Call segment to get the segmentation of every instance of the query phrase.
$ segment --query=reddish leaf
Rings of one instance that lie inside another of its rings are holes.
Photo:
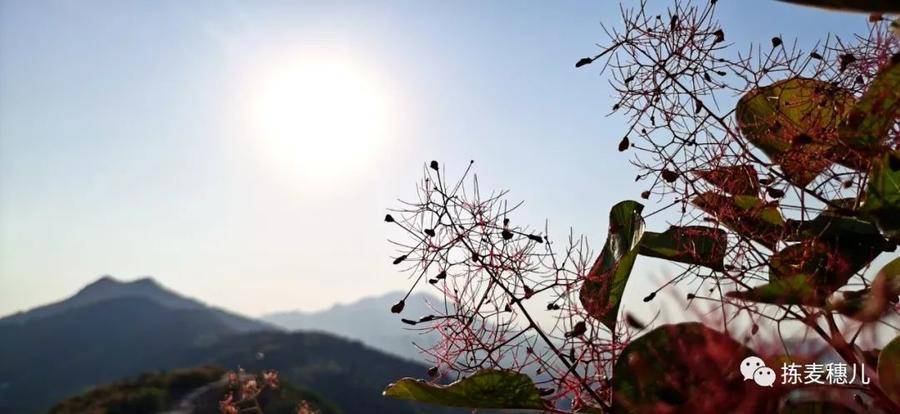
[[[765,203],[757,197],[749,196],[726,196],[710,192],[699,194],[691,202],[713,216],[726,226],[739,233],[772,249],[781,238],[784,231],[784,221],[776,202]]]
[[[750,165],[732,165],[719,167],[709,170],[703,170],[696,172],[696,175],[728,193],[734,195],[757,195],[759,192],[759,182],[757,173],[754,167]]]
[[[751,381],[744,381],[738,369],[742,360],[752,355],[751,351],[726,335],[698,323],[683,323],[675,325],[664,325],[642,335],[627,345],[615,363],[612,377],[613,397],[612,412],[619,413],[747,413],[772,412],[777,406],[777,396],[783,391],[777,387],[760,387]]]

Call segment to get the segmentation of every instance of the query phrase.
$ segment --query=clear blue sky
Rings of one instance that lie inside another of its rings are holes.
[[[608,206],[621,199],[638,197],[642,188],[630,185],[634,175],[627,158],[615,151],[624,124],[616,117],[604,117],[612,102],[605,81],[591,68],[576,70],[572,65],[604,39],[599,23],[617,24],[616,1],[560,2],[365,1],[361,2],[179,1],[0,1],[0,315],[62,298],[105,273],[127,280],[149,274],[180,292],[252,315],[282,309],[314,309],[407,286],[407,280],[390,265],[389,229],[380,222],[385,208],[395,205],[394,198],[410,196],[423,162],[436,158],[457,172],[474,158],[484,187],[512,189],[512,198],[527,201],[518,221],[542,225],[545,218],[561,233],[571,226],[589,236],[596,247],[604,242]],[[358,141],[334,142],[318,155],[319,148],[273,144],[248,117],[262,83],[287,62],[324,62],[372,84],[377,99],[385,98],[377,144],[316,174],[291,172],[294,163],[329,163],[336,149],[348,150]],[[741,45],[765,41],[777,34],[809,44],[830,31],[842,34],[865,29],[866,15],[824,12],[767,1],[722,0],[719,9],[728,40]]]

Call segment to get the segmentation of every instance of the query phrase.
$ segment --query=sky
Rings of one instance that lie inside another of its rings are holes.
[[[608,115],[612,93],[596,68],[574,69],[577,59],[595,53],[604,39],[600,24],[617,25],[618,2],[256,1],[0,1],[0,316],[64,298],[104,274],[127,280],[149,275],[180,293],[252,316],[280,310],[311,310],[408,287],[410,282],[390,264],[394,251],[386,240],[397,235],[381,221],[386,209],[411,196],[424,163],[436,159],[456,175],[473,159],[483,189],[511,189],[511,199],[526,201],[516,221],[589,235],[593,246],[603,245],[609,206],[622,199],[636,199],[644,188],[630,185],[636,172],[616,149],[624,129],[622,119]],[[866,16],[802,8],[771,1],[719,1],[719,16],[728,40],[741,47],[779,35],[809,45],[829,31],[842,35],[865,30]],[[302,113],[285,112],[286,105]]]

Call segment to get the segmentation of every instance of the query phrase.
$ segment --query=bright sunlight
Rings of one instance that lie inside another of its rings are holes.
[[[263,143],[265,156],[280,170],[298,174],[299,178],[307,182],[332,182],[336,179],[349,177],[361,172],[385,144],[388,136],[388,99],[377,83],[354,65],[345,62],[315,61],[297,63],[281,66],[264,74],[256,88],[253,104],[254,133],[260,135],[256,138]]]

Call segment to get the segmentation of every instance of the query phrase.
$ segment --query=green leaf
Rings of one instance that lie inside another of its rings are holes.
[[[796,185],[802,187],[810,182],[832,163],[828,156],[837,142],[837,128],[855,101],[851,92],[823,81],[803,78],[791,78],[749,91],[738,101],[735,114],[738,125],[745,138],[759,148],[770,158],[779,165],[787,178]]]
[[[693,204],[713,216],[723,224],[741,235],[758,242],[773,250],[776,244],[782,237],[785,222],[778,207],[777,203],[765,203],[756,196],[727,196],[711,192],[707,192],[699,195],[692,200]]]
[[[881,253],[880,245],[876,246],[853,239],[848,236],[843,239],[833,240],[828,240],[821,238],[808,240],[791,245],[777,252],[770,257],[769,276],[770,280],[790,277],[799,274],[811,276],[810,282],[822,293],[826,295],[841,287],[855,274],[868,264]]]
[[[868,240],[874,245],[884,245],[885,243],[874,223],[863,218],[844,216],[826,209],[812,220],[803,221],[788,219],[786,226],[791,232],[785,237],[785,241],[801,241],[816,238],[831,240],[837,240],[850,237],[861,241]]]
[[[880,386],[883,392],[895,403],[900,404],[900,336],[893,339],[880,353],[877,368]]]
[[[812,275],[827,265],[828,257],[828,248],[824,244],[813,241],[802,242],[788,246],[772,255],[770,259],[769,272],[769,280],[783,279],[800,274]]]
[[[696,226],[673,226],[662,233],[646,232],[640,242],[639,254],[654,257],[685,263],[709,267],[714,270],[724,270],[723,262],[727,247],[727,236],[724,230],[710,227]]]
[[[818,296],[815,288],[815,284],[812,277],[808,275],[799,274],[792,276],[786,277],[773,280],[768,283],[758,286],[746,291],[738,291],[728,292],[727,296],[738,299],[761,303],[766,303],[782,305],[795,305],[800,304],[816,306],[822,304],[824,300]]]
[[[895,57],[892,62],[879,72],[870,84],[867,90],[853,107],[846,121],[839,130],[841,141],[854,148],[863,148],[867,149],[876,148],[884,143],[888,136],[888,132],[900,116],[900,58]]]
[[[579,292],[580,301],[588,313],[614,331],[618,311],[631,270],[638,252],[638,246],[644,233],[644,222],[640,214],[644,207],[639,202],[627,200],[616,204],[610,211],[608,238],[600,255],[593,265]]]
[[[546,406],[533,382],[527,375],[510,371],[490,370],[480,370],[467,377],[445,386],[432,384],[422,380],[404,378],[389,385],[382,394],[389,397],[453,407],[506,409],[523,409],[544,410]]]
[[[878,253],[874,250],[854,250],[845,245],[838,247],[817,241],[810,241],[789,246],[772,256],[770,260],[770,282],[745,291],[728,292],[729,297],[755,302],[788,305],[824,306],[829,309],[863,320],[873,318],[873,314],[881,315],[890,300],[900,294],[900,278],[893,275],[900,272],[900,263],[890,262],[877,276],[871,288],[853,292],[833,292],[846,283],[849,278],[872,260]]]
[[[855,11],[862,12],[900,12],[900,4],[894,0],[780,0],[780,1],[802,5],[825,8]]]
[[[865,201],[860,210],[873,219],[886,237],[896,242],[900,237],[900,150],[885,154],[880,160],[873,161],[866,190]]]
[[[728,336],[698,323],[681,323],[661,326],[635,339],[626,346],[614,364],[612,381],[613,395],[612,411],[616,413],[697,412],[771,412],[770,407],[776,402],[767,397],[764,388],[743,380],[738,368],[743,359],[752,355],[751,351]]]
[[[838,208],[828,207],[814,219],[806,221],[788,220],[786,225],[790,229],[784,240],[804,242],[793,249],[805,246],[809,248],[808,257],[801,259],[808,262],[801,272],[821,276],[823,280],[841,284],[869,263],[882,252],[896,250],[896,244],[884,238],[876,225],[864,217],[852,217],[844,215],[836,211],[846,209],[853,210],[853,204],[844,199],[834,200]],[[787,273],[776,267],[773,273]],[[814,261],[822,266],[812,266]],[[781,258],[775,256],[772,260],[777,261]],[[817,249],[819,254],[810,254]]]
[[[883,281],[883,287],[886,291],[887,295],[896,295],[900,294],[900,256],[883,266],[876,276],[873,282],[873,289],[877,289],[875,285],[879,284],[879,281]]]
[[[896,258],[884,266],[877,274],[869,288],[855,291],[844,291],[836,292],[827,299],[826,308],[840,313],[857,320],[865,322],[873,322],[879,320],[886,310],[890,309],[892,305],[896,303],[900,294],[900,258]]]

